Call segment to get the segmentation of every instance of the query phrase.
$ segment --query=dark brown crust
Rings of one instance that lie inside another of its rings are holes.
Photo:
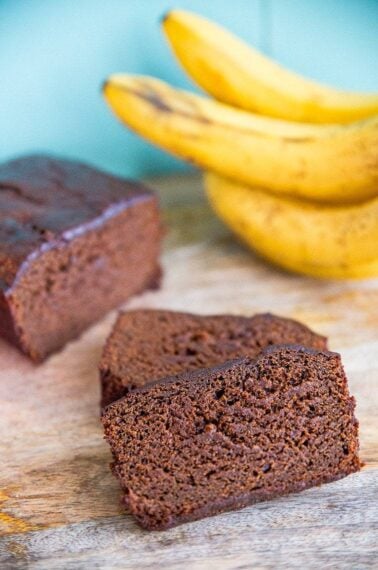
[[[134,388],[131,392],[142,394],[149,394],[151,390],[154,386],[168,386],[177,383],[178,379],[184,383],[192,383],[196,381],[200,378],[202,382],[207,380],[206,376],[210,374],[227,372],[231,367],[244,363],[253,363],[268,354],[277,352],[278,350],[285,349],[294,350],[297,352],[311,355],[315,355],[319,354],[319,350],[295,344],[281,344],[272,346],[268,346],[261,351],[254,359],[246,357],[235,358],[211,367],[188,371],[183,372],[178,375],[173,375],[152,380],[146,385]],[[114,405],[120,404],[128,399],[128,393],[125,396],[110,404],[103,409],[103,414]],[[338,353],[324,350],[321,354],[340,357]]]
[[[102,389],[102,407],[121,397],[130,390],[156,379],[190,370],[216,365],[228,360],[242,356],[256,356],[262,349],[271,344],[295,343],[320,349],[327,348],[327,340],[296,321],[266,313],[249,317],[226,315],[204,316],[178,312],[159,310],[137,310],[120,314],[106,343],[100,365],[100,370]]]
[[[360,469],[358,454],[358,422],[354,416],[355,400],[349,393],[339,354],[296,346],[276,346],[265,350],[254,360],[246,358],[238,359],[210,369],[203,369],[164,379],[134,390],[104,410],[103,417],[106,438],[111,446],[114,459],[113,470],[123,487],[125,504],[143,527],[152,530],[162,530],[179,524],[287,494],[341,478]]]
[[[4,294],[0,288],[0,336],[6,339],[7,341],[21,349],[20,342],[15,330],[15,324],[11,313],[9,304]]]
[[[40,155],[31,155],[9,161],[0,166],[0,287],[6,292],[11,288],[23,264],[31,254],[43,253],[48,248],[58,247],[62,240],[66,242],[89,229],[88,224],[94,223],[100,224],[117,212],[113,210],[131,206],[135,200],[144,200],[153,197],[152,192],[141,183],[118,178],[100,171],[81,163]]]

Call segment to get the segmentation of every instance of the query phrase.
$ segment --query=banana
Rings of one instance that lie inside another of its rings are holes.
[[[356,278],[378,276],[378,198],[358,204],[346,206],[333,206],[290,199],[275,196],[256,188],[250,188],[213,173],[206,173],[205,178],[205,185],[208,197],[213,208],[222,220],[246,243],[262,256],[288,270],[325,278]]]
[[[378,195],[378,115],[364,121],[344,126],[311,125],[287,122],[252,114],[197,95],[175,89],[160,80],[147,77],[120,74],[109,77],[104,86],[104,95],[111,108],[120,119],[139,134],[170,152],[199,166],[219,173],[243,183],[268,189],[279,194],[329,202],[350,202],[363,200]]]
[[[309,270],[302,270],[302,273],[314,277],[324,279],[342,280],[349,279],[364,279],[378,277],[378,257],[375,261],[364,264],[339,268],[333,268],[329,269],[323,268],[318,268],[317,272]]]
[[[316,123],[346,123],[356,121],[378,113],[378,94],[355,93],[333,89],[309,80],[285,69],[244,42],[220,26],[193,13],[181,10],[172,10],[163,18],[163,27],[174,53],[190,76],[206,91],[220,101],[249,111],[293,121]]]

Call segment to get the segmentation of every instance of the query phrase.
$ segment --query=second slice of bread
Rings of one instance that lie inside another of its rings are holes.
[[[164,377],[198,369],[219,365],[229,360],[245,356],[253,358],[269,345],[284,344],[298,344],[311,348],[322,350],[327,348],[326,338],[317,334],[299,322],[269,314],[259,314],[249,317],[227,315],[205,316],[162,310],[136,310],[121,313],[106,343],[100,365],[102,396],[102,405],[105,406],[125,395],[128,391]]]

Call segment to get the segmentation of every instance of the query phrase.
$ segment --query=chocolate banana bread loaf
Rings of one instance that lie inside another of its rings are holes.
[[[141,184],[114,177],[79,163],[42,156],[28,156],[0,165],[0,334],[14,344],[35,361],[41,361],[50,353],[62,347],[67,341],[76,337],[89,325],[101,317],[110,309],[119,305],[131,295],[157,285],[159,280],[158,256],[161,231],[156,197]]]
[[[296,321],[279,317],[269,314],[261,314],[248,318],[228,315],[216,316],[203,316],[160,310],[139,310],[121,313],[106,344],[100,366],[102,389],[102,405],[106,405],[122,396],[129,390],[162,377],[222,363],[228,360],[244,356],[254,357],[265,347],[272,344],[293,343],[320,349],[326,348],[326,339]]]
[[[242,358],[211,369],[203,369],[168,378],[131,392],[105,409],[103,419],[106,437],[114,457],[113,470],[123,489],[125,504],[141,525],[148,529],[162,529],[193,520],[332,481],[359,470],[358,447],[358,423],[354,415],[355,401],[349,394],[345,374],[338,354],[292,346],[275,346],[264,350],[256,359]]]

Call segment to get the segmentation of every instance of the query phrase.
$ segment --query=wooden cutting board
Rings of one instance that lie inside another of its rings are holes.
[[[378,568],[378,280],[362,282],[324,282],[287,274],[269,266],[238,244],[211,212],[203,199],[198,176],[153,181],[161,196],[168,230],[163,258],[165,276],[162,289],[134,299],[125,306],[176,309],[209,314],[227,312],[244,315],[267,311],[299,319],[330,338],[330,347],[342,353],[352,392],[357,397],[357,411],[361,427],[361,455],[366,465],[362,471],[341,481],[305,492],[179,527],[170,531],[149,533],[138,528],[130,516],[123,513],[119,505],[119,488],[108,467],[110,456],[99,422],[99,383],[96,369],[102,346],[115,318],[114,312],[41,366],[35,367],[4,342],[0,342],[0,384],[1,482],[0,486],[1,568],[65,569],[119,568],[158,569],[185,568],[207,570],[278,568]]]

